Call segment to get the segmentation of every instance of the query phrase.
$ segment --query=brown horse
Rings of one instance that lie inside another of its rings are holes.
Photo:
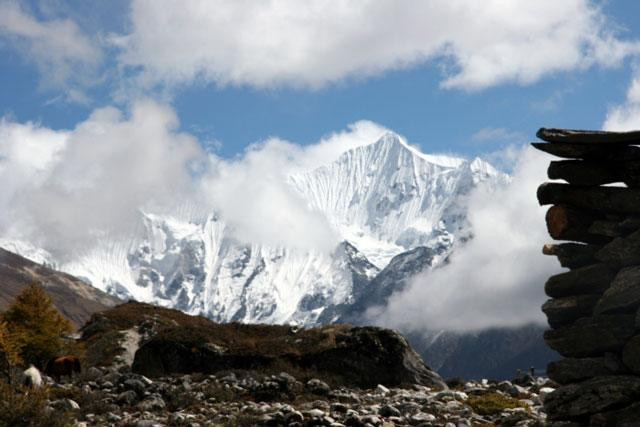
[[[81,366],[79,358],[75,356],[63,356],[61,357],[53,358],[47,363],[44,373],[52,377],[58,382],[62,376],[71,376],[75,373],[81,373]]]

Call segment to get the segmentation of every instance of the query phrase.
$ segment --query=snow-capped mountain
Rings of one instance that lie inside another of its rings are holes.
[[[141,219],[141,231],[138,236],[125,241],[106,238],[97,247],[69,261],[58,262],[45,252],[21,243],[0,241],[1,245],[27,256],[35,254],[40,261],[56,265],[59,269],[89,281],[92,285],[115,295],[177,308],[189,313],[200,313],[219,321],[311,324],[336,321],[356,308],[372,305],[372,295],[388,295],[399,280],[385,268],[410,263],[412,274],[423,268],[435,267],[442,262],[457,240],[469,238],[471,231],[467,226],[465,196],[480,182],[498,186],[509,178],[481,160],[469,161],[454,157],[425,155],[407,144],[397,135],[389,133],[374,143],[345,152],[333,162],[312,170],[290,174],[287,181],[308,203],[311,208],[323,213],[344,240],[331,254],[296,248],[274,247],[239,241],[224,220],[215,213],[200,221],[182,221],[173,217],[144,213]],[[428,256],[427,264],[415,259],[416,254]]]

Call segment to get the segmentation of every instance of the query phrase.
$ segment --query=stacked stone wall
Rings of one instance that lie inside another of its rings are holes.
[[[545,245],[543,253],[557,257],[561,265],[569,270],[549,278],[545,285],[545,292],[550,298],[542,307],[551,328],[545,332],[545,342],[564,357],[548,366],[548,376],[562,386],[545,398],[544,407],[552,424],[605,426],[614,425],[640,425],[640,132],[623,133],[553,129],[538,130],[537,136],[545,142],[533,143],[533,147],[562,159],[551,161],[548,170],[549,179],[565,181],[544,183],[538,189],[537,195],[540,205],[551,205],[546,214],[547,227],[552,238],[561,242]]]

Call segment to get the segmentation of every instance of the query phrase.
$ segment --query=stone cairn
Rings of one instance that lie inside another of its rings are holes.
[[[532,143],[535,148],[563,159],[550,162],[548,178],[563,180],[567,183],[544,183],[538,188],[537,197],[540,205],[551,205],[546,215],[547,230],[553,239],[566,242],[544,245],[543,254],[556,256],[562,266],[571,270],[550,277],[545,285],[545,292],[551,298],[542,307],[551,328],[544,335],[547,345],[565,357],[548,365],[548,376],[561,386],[545,398],[544,406],[552,425],[579,426],[640,425],[640,145],[640,131],[622,133],[541,128],[536,135],[546,143]]]

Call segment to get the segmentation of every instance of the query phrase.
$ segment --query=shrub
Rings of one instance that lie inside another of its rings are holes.
[[[51,299],[40,285],[33,284],[23,290],[16,298],[13,304],[3,315],[3,319],[7,324],[8,329],[18,337],[21,357],[26,363],[32,363],[42,369],[49,359],[67,352],[73,347],[72,343],[65,342],[65,337],[73,331],[73,326],[65,317],[61,315],[53,305]]]
[[[466,403],[473,408],[475,412],[481,415],[492,415],[500,413],[505,409],[511,409],[519,407],[527,408],[526,406],[518,400],[498,393],[489,393],[479,396],[470,396]]]
[[[72,424],[70,417],[66,414],[61,412],[51,413],[47,408],[47,403],[48,391],[46,388],[36,389],[29,389],[15,388],[5,382],[0,382],[0,425],[5,426],[44,427],[62,427]]]

